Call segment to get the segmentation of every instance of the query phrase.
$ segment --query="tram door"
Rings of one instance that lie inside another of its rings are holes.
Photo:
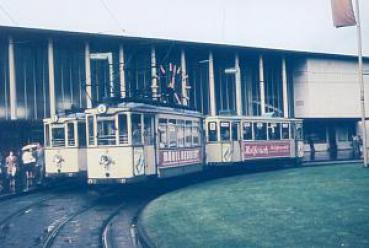
[[[155,142],[155,120],[154,115],[150,114],[144,114],[143,117],[143,124],[144,132],[143,130],[144,146],[145,166],[145,170],[147,175],[152,175],[156,174],[156,163]]]
[[[240,124],[239,122],[221,121],[220,122],[220,138],[222,154],[222,162],[235,162],[240,161],[240,157],[241,145],[239,138],[239,130]]]

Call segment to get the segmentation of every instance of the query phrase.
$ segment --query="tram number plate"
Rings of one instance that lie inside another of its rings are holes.
[[[175,166],[183,164],[188,164],[201,163],[201,150],[199,149],[187,149],[185,150],[160,150],[160,166],[162,167],[171,166]]]
[[[277,142],[244,142],[243,145],[243,157],[244,159],[253,158],[258,158],[279,157],[286,157],[290,156],[290,142],[288,141],[281,141]]]

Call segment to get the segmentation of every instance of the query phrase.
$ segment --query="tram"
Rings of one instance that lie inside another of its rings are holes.
[[[85,113],[71,113],[73,114],[56,115],[52,118],[44,119],[45,155],[45,178],[68,177],[79,177],[82,179],[86,177],[87,166],[86,155],[86,134]]]
[[[268,117],[247,117],[219,115],[221,116],[208,117],[205,119],[206,141],[206,163],[209,165],[230,165],[236,163],[254,160],[286,159],[299,160],[303,157],[303,147],[302,120],[295,119]]]
[[[202,170],[204,154],[202,140],[202,117],[201,113],[184,108],[169,107],[155,104],[131,102],[127,101],[113,104],[100,104],[98,107],[86,110],[87,142],[87,168],[88,184],[115,183],[128,183],[142,180],[151,177],[163,178],[181,175]]]

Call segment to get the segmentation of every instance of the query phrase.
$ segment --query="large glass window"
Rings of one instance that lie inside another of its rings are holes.
[[[192,145],[192,121],[186,121],[185,134],[186,147],[191,147]]]
[[[268,126],[268,134],[269,140],[280,140],[281,137],[280,132],[280,124],[278,123],[269,123]]]
[[[195,121],[193,123],[192,130],[193,144],[194,146],[198,146],[200,143],[200,137],[199,122]]]
[[[119,144],[128,144],[128,137],[127,120],[127,115],[125,114],[119,114],[118,117],[119,135]]]
[[[144,118],[144,144],[147,145],[152,145],[154,142],[154,126],[153,117],[151,116],[145,115]]]
[[[255,140],[265,140],[267,139],[266,124],[267,123],[258,122],[254,124]]]
[[[64,147],[65,145],[65,128],[61,126],[59,127],[53,127],[52,130],[52,146],[55,147]]]
[[[282,123],[281,125],[282,135],[282,139],[289,139],[289,123]]]
[[[177,141],[176,124],[176,120],[172,119],[170,119],[168,123],[168,133],[169,143],[169,147],[176,147],[177,145]]]
[[[230,141],[230,122],[227,122],[223,121],[221,122],[220,123],[220,135],[221,141]]]
[[[116,143],[116,130],[115,121],[113,117],[99,117],[98,115],[97,124],[97,137],[98,145],[115,145]]]
[[[251,140],[253,139],[252,130],[252,123],[248,122],[244,122],[243,125],[243,140]]]
[[[74,146],[76,145],[75,136],[75,132],[74,123],[68,123],[67,126],[68,142],[68,146]]]
[[[216,142],[217,140],[217,123],[215,122],[209,122],[208,125],[208,141],[211,142]]]
[[[86,127],[85,123],[81,122],[79,122],[78,125],[78,135],[79,147],[86,147]]]
[[[232,125],[232,141],[236,141],[239,140],[239,123],[237,122],[233,122]]]
[[[159,144],[160,148],[163,148],[167,147],[167,120],[165,119],[159,119]]]
[[[87,120],[88,130],[88,139],[89,145],[95,145],[94,127],[94,117],[92,116],[88,116]]]
[[[133,145],[141,145],[142,143],[142,133],[141,114],[132,114],[131,118],[132,120],[132,139]]]

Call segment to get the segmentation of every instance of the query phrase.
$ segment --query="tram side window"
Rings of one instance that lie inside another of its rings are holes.
[[[55,147],[64,147],[65,145],[65,128],[63,127],[53,127],[52,130],[52,146]]]
[[[141,122],[141,114],[132,114],[131,119],[132,117],[132,139],[133,145],[140,145],[142,144],[142,140],[141,135],[142,137],[141,130],[142,127]]]
[[[215,122],[209,122],[208,125],[208,141],[211,142],[216,142],[217,140],[217,123]]]
[[[86,147],[86,125],[83,123],[78,123],[78,135],[79,147]]]
[[[192,121],[186,121],[185,134],[185,139],[186,147],[191,147],[192,145]]]
[[[303,128],[302,123],[296,123],[295,126],[296,129],[295,134],[295,139],[298,140],[303,140]]]
[[[91,145],[95,145],[94,127],[94,121],[93,116],[89,116],[87,119],[88,131],[88,144]]]
[[[289,136],[289,123],[282,123],[281,129],[282,131],[282,139],[287,139],[291,138]]]
[[[119,136],[119,144],[128,144],[128,137],[127,120],[127,115],[125,114],[119,114],[118,117]]]
[[[173,148],[177,146],[177,139],[176,124],[176,120],[174,119],[170,119],[168,123],[168,130],[169,146],[171,148]]]
[[[178,147],[184,147],[185,141],[185,134],[184,136],[185,130],[185,121],[181,120],[177,120],[177,143]]]
[[[167,120],[165,119],[159,119],[159,146],[160,148],[164,148],[167,147]]]
[[[268,132],[269,140],[280,140],[281,138],[280,128],[280,124],[278,123],[269,123],[268,126]]]
[[[253,139],[252,134],[252,123],[248,122],[244,122],[246,123],[243,123],[243,140],[251,140]]]
[[[193,121],[192,132],[193,141],[193,145],[196,146],[200,145],[200,136],[199,123],[197,121]]]
[[[233,122],[232,125],[232,141],[236,141],[239,140],[239,123]]]
[[[76,145],[75,136],[75,132],[74,123],[68,123],[67,126],[68,143],[68,146],[74,146]]]
[[[154,117],[145,115],[144,118],[144,144],[147,145],[152,145],[154,141],[154,127],[153,118]]]
[[[49,137],[50,126],[49,124],[45,124],[45,133],[44,135],[45,139],[44,143],[45,141],[45,146],[48,147],[50,146],[50,135]]]
[[[257,122],[259,123],[254,123],[255,140],[266,140],[267,136],[266,129],[266,123],[265,123]]]
[[[110,119],[101,119],[103,120],[98,119],[97,122],[97,137],[98,145],[115,145],[116,143],[116,129],[115,122],[113,118],[108,118]]]
[[[230,122],[220,122],[220,135],[221,141],[230,141]]]

